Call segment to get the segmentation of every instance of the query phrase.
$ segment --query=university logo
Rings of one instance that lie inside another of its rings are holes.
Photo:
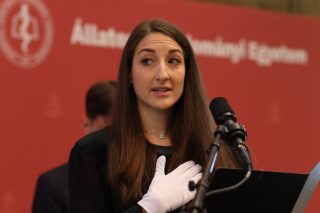
[[[51,49],[53,41],[53,24],[51,16],[48,9],[44,4],[42,0],[4,0],[0,7],[0,47],[5,57],[13,64],[22,68],[32,68],[41,64],[47,57]]]

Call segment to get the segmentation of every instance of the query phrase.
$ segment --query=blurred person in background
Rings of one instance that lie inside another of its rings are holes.
[[[69,185],[68,180],[69,176],[68,167],[68,162],[40,175],[37,182],[32,208],[32,213],[70,213]],[[113,109],[113,103],[117,85],[116,81],[109,80],[111,81],[102,81],[94,84],[87,90],[85,101],[85,107],[86,115],[84,119],[83,128],[86,135],[96,131],[104,128],[110,124],[112,119],[111,113]]]

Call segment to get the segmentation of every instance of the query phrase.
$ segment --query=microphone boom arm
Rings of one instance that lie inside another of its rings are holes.
[[[218,126],[214,133],[215,139],[213,143],[211,145],[208,150],[208,152],[210,156],[206,169],[203,174],[203,177],[197,185],[192,182],[194,181],[189,182],[189,188],[192,192],[195,188],[197,188],[197,192],[194,200],[189,212],[195,213],[202,212],[206,212],[206,211],[203,206],[204,197],[206,196],[206,192],[210,185],[210,181],[209,180],[210,176],[213,172],[215,164],[217,160],[218,155],[221,145],[220,140],[222,140],[223,139],[225,135],[226,129],[223,125],[218,125]]]

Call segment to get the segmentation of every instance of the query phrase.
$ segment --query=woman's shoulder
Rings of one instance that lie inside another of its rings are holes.
[[[95,156],[96,155],[101,154],[106,155],[107,145],[109,141],[109,128],[104,128],[102,129],[97,131],[89,134],[79,139],[75,144],[73,149],[81,150],[81,152],[85,152],[86,154]]]

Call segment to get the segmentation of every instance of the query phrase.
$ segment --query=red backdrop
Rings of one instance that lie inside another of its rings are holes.
[[[318,128],[320,101],[319,89],[320,69],[319,54],[320,20],[312,18],[253,10],[184,1],[161,1],[143,0],[135,1],[71,0],[62,2],[58,1],[24,0],[2,0],[0,8],[0,45],[1,49],[0,62],[0,93],[1,101],[0,120],[1,142],[0,157],[0,213],[30,212],[36,179],[40,173],[67,161],[70,150],[76,140],[83,135],[81,123],[84,112],[84,97],[86,90],[93,82],[103,79],[116,79],[119,59],[124,42],[132,28],[143,19],[163,18],[173,22],[188,34],[194,46],[205,83],[209,100],[219,95],[226,97],[238,116],[239,122],[245,125],[248,132],[247,142],[251,149],[254,163],[256,169],[301,173],[307,173],[318,163],[320,150]],[[320,209],[319,186],[307,208],[310,213]]]

